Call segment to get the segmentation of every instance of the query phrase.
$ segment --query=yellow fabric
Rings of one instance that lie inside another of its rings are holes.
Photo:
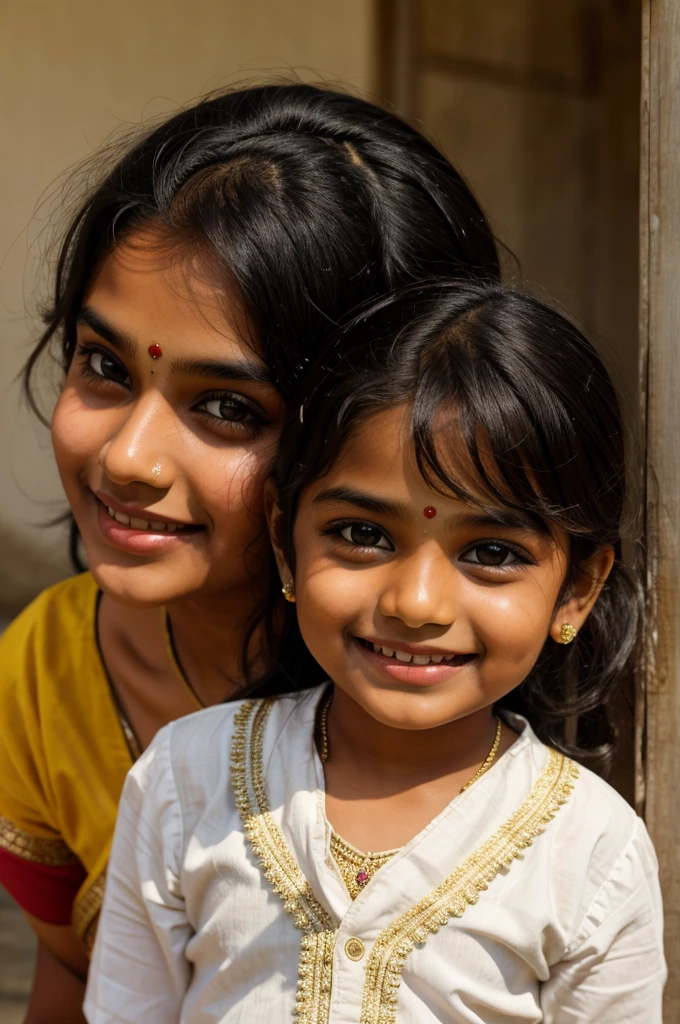
[[[41,847],[53,855],[61,840],[82,864],[89,875],[77,898],[73,918],[82,935],[92,919],[93,895],[106,864],[121,790],[132,760],[97,645],[96,630],[97,587],[90,573],[84,573],[44,591],[9,627],[0,639],[0,819],[4,819],[4,836],[0,828],[0,844],[21,856],[21,849],[10,844],[10,833],[19,834],[27,851],[27,859],[40,860]]]

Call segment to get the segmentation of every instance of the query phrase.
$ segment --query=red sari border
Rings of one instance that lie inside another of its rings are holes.
[[[38,864],[0,847],[0,882],[20,907],[27,913],[41,921],[50,925],[65,926],[71,924],[75,898],[86,877],[86,871],[78,860],[73,858],[71,863],[66,865]]]

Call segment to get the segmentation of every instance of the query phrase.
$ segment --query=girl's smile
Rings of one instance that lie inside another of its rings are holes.
[[[358,649],[370,666],[395,680],[414,686],[430,686],[448,681],[463,667],[475,660],[476,654],[455,653],[425,645],[407,645],[400,641],[398,646],[388,641],[378,641],[357,637],[353,637]]]

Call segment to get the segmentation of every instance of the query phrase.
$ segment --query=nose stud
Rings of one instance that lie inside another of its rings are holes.
[[[161,465],[159,461],[157,461],[152,470],[151,476],[153,481],[156,482],[161,472]]]
[[[437,513],[436,512],[436,508],[433,506],[428,506],[423,509],[423,513],[426,518],[431,519],[435,517]]]
[[[148,347],[148,352],[152,359],[157,360],[163,355],[161,346],[156,343],[153,344]]]

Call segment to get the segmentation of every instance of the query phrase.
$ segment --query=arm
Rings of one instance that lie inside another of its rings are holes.
[[[90,1024],[138,1024],[140,1020],[178,1022],[191,974],[184,952],[192,930],[186,915],[180,883],[183,838],[182,819],[170,763],[169,748],[170,727],[162,732],[129,774],[123,791],[107,877],[107,886],[87,988],[85,1014]]]
[[[85,992],[84,976],[71,969],[55,954],[47,943],[40,939],[38,945],[32,995],[23,1024],[85,1024],[82,1008]],[[70,928],[53,928],[52,942],[57,943],[61,940],[65,947],[77,939]],[[59,931],[67,934],[58,936]]]
[[[662,1024],[662,996],[666,973],[663,951],[663,919],[655,853],[643,825],[640,821],[634,835],[588,909],[578,935],[565,954],[564,959],[553,967],[550,979],[542,986],[541,1001],[545,1024],[653,1024]]]

